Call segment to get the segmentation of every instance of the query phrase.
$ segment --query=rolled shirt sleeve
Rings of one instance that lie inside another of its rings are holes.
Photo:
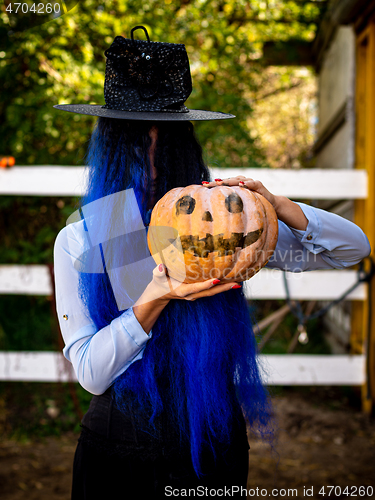
[[[72,363],[79,382],[86,390],[94,394],[102,394],[113,382],[120,375],[135,361],[142,358],[144,349],[153,332],[146,334],[135,316],[132,308],[128,309],[104,328],[98,330],[87,313],[78,295],[79,283],[79,273],[74,264],[80,257],[85,250],[85,242],[83,236],[83,224],[79,222],[66,227],[61,231],[56,239],[54,250],[55,288],[57,313],[61,331],[65,344],[63,351],[64,356]]]
[[[266,267],[277,268],[294,272],[323,269],[343,269],[358,263],[371,253],[371,248],[367,237],[359,227],[350,221],[335,214],[302,203],[298,203],[308,220],[307,230],[297,230],[279,221],[279,236],[275,252]]]

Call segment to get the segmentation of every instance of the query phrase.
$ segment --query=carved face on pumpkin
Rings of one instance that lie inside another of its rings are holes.
[[[214,234],[206,233],[205,237],[201,238],[197,235],[180,235],[183,252],[190,251],[196,256],[204,258],[208,258],[211,252],[218,252],[218,256],[234,255],[236,248],[244,248],[252,244],[259,239],[263,232],[263,227],[259,228],[246,234],[242,232],[232,232],[229,238],[224,238],[224,233]],[[175,208],[177,218],[180,214],[193,215],[197,201],[189,195],[185,195],[176,201]],[[236,193],[230,193],[225,198],[224,204],[227,211],[231,214],[239,213],[243,212],[243,203],[241,197]],[[211,211],[207,210],[202,213],[201,222],[214,222]]]
[[[209,189],[194,185],[183,188],[175,188],[168,193],[158,202],[153,211],[150,224],[150,229],[156,226],[172,227],[177,231],[179,238],[167,238],[171,246],[167,248],[165,239],[154,237],[152,230],[149,237],[149,247],[157,263],[164,262],[171,276],[181,278],[183,265],[186,275],[185,282],[194,282],[216,277],[222,280],[242,280],[247,279],[263,266],[274,250],[277,239],[277,219],[273,209],[267,200],[245,188],[221,186]],[[162,250],[164,259],[156,256]]]

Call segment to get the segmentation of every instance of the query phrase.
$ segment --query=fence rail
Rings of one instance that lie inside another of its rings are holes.
[[[211,169],[213,179],[223,176],[228,177],[240,175],[259,180],[265,184],[269,190],[275,194],[289,197],[295,199],[330,199],[334,200],[349,199],[363,199],[367,197],[367,174],[366,170],[310,169],[295,170],[281,169],[251,169]],[[86,179],[83,167],[51,166],[20,166],[0,171],[0,195],[18,195],[31,196],[35,195],[54,196],[80,196],[85,189]]]
[[[357,280],[357,272],[352,270],[324,270],[311,273],[286,273],[291,297],[298,300],[334,300],[348,290]],[[43,265],[0,265],[0,294],[25,295],[52,295],[53,291],[48,267]],[[249,300],[286,299],[286,293],[283,278],[283,272],[275,269],[264,269],[263,269],[244,285],[244,293]],[[347,300],[365,300],[367,296],[367,285],[362,283],[348,295]]]
[[[260,355],[260,362],[264,372],[263,378],[268,385],[361,385],[365,383],[365,355],[358,355]],[[52,382],[64,382],[77,380],[70,363],[58,352],[0,352],[0,380],[7,381]]]

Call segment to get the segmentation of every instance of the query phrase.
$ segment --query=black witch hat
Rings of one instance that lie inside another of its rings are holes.
[[[110,47],[104,52],[107,58],[104,88],[105,105],[71,104],[54,105],[56,109],[82,114],[120,119],[167,121],[209,120],[234,118],[234,115],[218,112],[188,109],[184,104],[192,90],[192,83],[188,56],[184,45],[161,42],[151,42],[146,28],[142,26],[136,26],[131,31],[131,39],[127,39],[121,36],[117,36]],[[133,34],[136,29],[143,29],[148,40],[135,40]]]

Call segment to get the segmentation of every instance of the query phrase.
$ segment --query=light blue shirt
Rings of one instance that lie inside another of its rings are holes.
[[[73,264],[83,253],[85,245],[83,220],[64,227],[57,236],[54,249],[55,286],[57,313],[65,346],[63,350],[64,356],[72,363],[79,382],[90,393],[98,395],[104,393],[117,377],[122,373],[136,360],[141,359],[146,345],[153,332],[146,334],[135,316],[131,307],[105,327],[98,331],[93,322],[86,312],[78,296],[79,273]],[[357,263],[370,254],[371,249],[367,238],[361,229],[351,222],[337,215],[299,203],[309,223],[305,231],[296,230],[279,221],[279,235],[275,252],[266,267],[296,272],[323,269],[344,269]]]

